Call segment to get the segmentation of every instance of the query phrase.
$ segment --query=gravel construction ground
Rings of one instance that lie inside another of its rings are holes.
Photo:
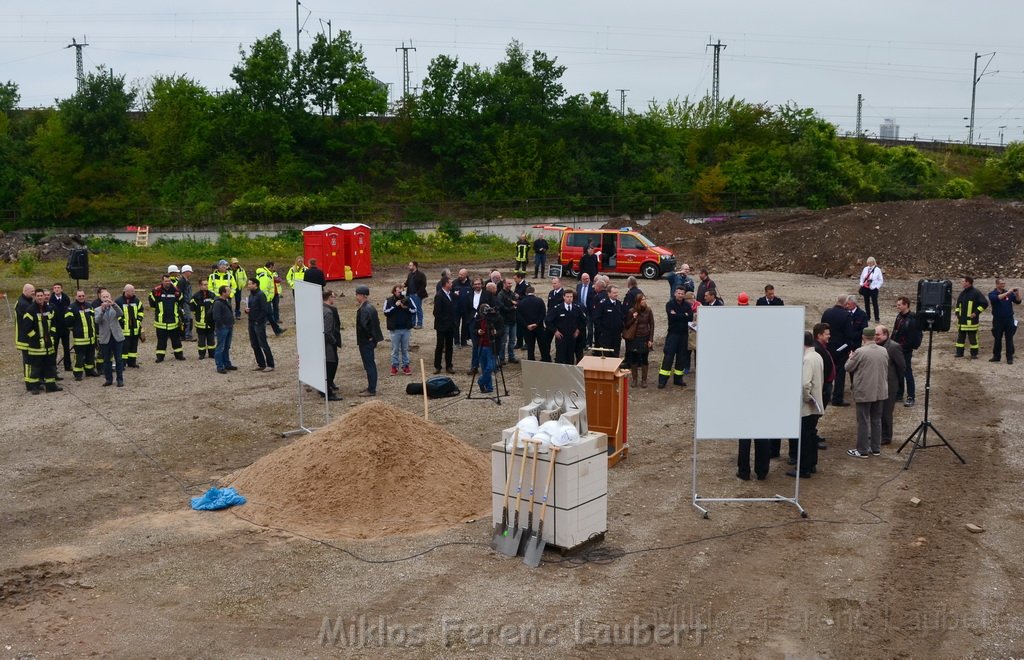
[[[953,359],[951,334],[936,334],[930,420],[968,461],[964,466],[943,446],[919,452],[908,471],[895,450],[923,419],[923,406],[896,409],[896,443],[867,461],[847,457],[855,435],[854,408],[829,408],[819,427],[829,442],[813,478],[801,483],[800,499],[810,516],[803,520],[789,504],[718,503],[705,521],[690,505],[694,388],[632,389],[630,458],[609,471],[609,512],[607,540],[587,555],[564,558],[550,552],[536,571],[489,549],[492,522],[489,516],[439,532],[356,541],[320,539],[249,523],[245,506],[218,513],[192,512],[188,498],[287,443],[279,434],[297,426],[297,396],[303,396],[307,424],[322,424],[322,403],[297,385],[294,332],[270,341],[279,365],[275,373],[257,373],[244,336],[237,336],[233,353],[240,370],[222,377],[186,343],[188,361],[153,364],[153,341],[142,345],[141,369],[128,371],[126,389],[102,388],[98,379],[62,381],[66,391],[32,398],[19,381],[20,359],[9,340],[0,349],[0,394],[4,402],[0,468],[0,656],[13,657],[594,657],[1018,657],[1024,654],[1024,596],[1021,591],[1024,512],[1020,366]],[[432,402],[431,420],[483,453],[514,420],[522,391],[518,365],[504,371],[513,395],[506,405],[463,397]],[[714,275],[730,305],[741,290],[754,294],[769,280],[789,305],[806,305],[808,320],[816,320],[840,293],[856,291],[853,279],[736,269]],[[736,480],[734,442],[701,444],[701,495],[726,497],[790,494],[794,485],[776,461],[766,482]],[[332,408],[339,415],[364,401],[353,396],[366,385],[354,346],[354,283],[340,283],[345,346],[338,378],[344,400]],[[422,400],[404,394],[408,376],[389,377],[387,344],[376,354],[382,372],[379,399],[418,414]],[[892,322],[895,295],[915,293],[918,274],[906,272],[886,281],[882,322]],[[669,287],[659,280],[643,284],[661,321]],[[429,329],[414,331],[415,356],[431,361],[434,337]],[[404,276],[394,270],[372,279],[373,300],[379,307],[390,282]],[[469,350],[456,350],[459,385],[468,391]],[[992,342],[987,315],[981,330],[983,359]],[[923,403],[924,359],[920,352],[914,364]],[[282,305],[286,328],[292,326],[292,310]],[[978,279],[980,290],[991,290],[992,279]],[[432,282],[442,265],[427,267]],[[13,334],[5,315],[0,332]]]

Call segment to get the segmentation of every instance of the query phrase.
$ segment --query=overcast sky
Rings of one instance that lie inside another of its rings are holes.
[[[409,52],[412,85],[419,85],[432,58],[443,53],[489,68],[502,59],[507,43],[517,39],[529,50],[541,50],[568,68],[562,80],[569,94],[605,90],[618,107],[620,89],[626,89],[626,107],[642,113],[651,100],[704,96],[712,84],[712,52],[707,42],[722,40],[721,94],[751,101],[812,107],[846,132],[855,128],[857,93],[864,94],[863,127],[876,134],[883,118],[894,118],[903,137],[966,140],[975,53],[996,53],[977,88],[975,141],[998,143],[1024,139],[1024,1],[868,0],[857,2],[762,0],[673,1],[523,0],[501,3],[460,0],[368,2],[362,3],[303,0],[299,9],[304,49],[317,32],[348,30],[363,48],[372,72],[401,94],[403,42],[417,49]],[[74,93],[75,49],[66,49],[72,38],[87,38],[84,59],[87,70],[102,65],[141,84],[154,74],[186,74],[213,90],[231,87],[230,70],[239,60],[238,49],[279,28],[292,49],[295,44],[295,0],[92,0],[0,1],[0,81],[12,80],[20,86],[23,107],[47,106]],[[980,73],[989,57],[979,59]]]

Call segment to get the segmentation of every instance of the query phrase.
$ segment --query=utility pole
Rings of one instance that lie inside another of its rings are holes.
[[[620,115],[623,116],[625,115],[625,110],[626,92],[630,91],[627,89],[622,89],[620,88],[616,90],[620,93]]]
[[[321,24],[321,31],[325,22],[327,26],[327,31],[328,41],[329,45],[333,40],[332,31],[332,21],[329,19],[325,21],[324,19],[318,19]]]
[[[714,119],[717,123],[718,115],[718,110],[720,95],[720,51],[728,46],[721,43],[720,39],[715,43],[707,43],[705,48],[710,47],[714,49],[713,64],[713,78],[712,93],[713,113]]]
[[[977,52],[974,56],[974,72],[972,78],[972,96],[969,128],[968,145],[973,144],[975,120],[975,111],[976,91],[977,85],[983,76],[988,75],[994,75],[997,71],[986,73],[987,69],[996,53],[992,52],[979,55]],[[978,73],[978,59],[988,56],[988,59],[980,75]]]
[[[858,94],[857,97],[856,125],[856,135],[858,138],[862,137],[862,109],[863,99],[862,94]]]
[[[300,46],[300,26],[299,9],[301,4],[299,0],[296,0],[295,9],[296,40],[296,53],[299,53],[301,49]]]
[[[87,46],[86,37],[83,36],[83,43],[78,43],[74,37],[71,43],[64,48],[76,48],[76,69],[77,91],[82,91],[84,84],[84,70],[82,49]]]
[[[403,53],[403,97],[409,96],[410,92],[410,76],[408,52],[411,50],[416,52],[416,48],[412,46],[412,41],[410,40],[409,46],[406,46],[403,40],[402,46],[395,48],[395,51],[401,50]]]

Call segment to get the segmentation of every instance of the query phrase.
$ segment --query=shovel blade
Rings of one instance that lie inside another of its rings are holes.
[[[504,537],[506,526],[496,522],[492,538],[491,545],[492,549],[497,550]]]
[[[513,531],[509,531],[506,535],[502,536],[496,549],[503,554],[512,557],[517,556],[520,545],[522,541],[523,531],[520,527]]]
[[[532,568],[536,568],[540,565],[542,556],[546,546],[546,542],[539,534],[535,534],[526,539],[525,549],[523,555],[523,560],[526,565]]]

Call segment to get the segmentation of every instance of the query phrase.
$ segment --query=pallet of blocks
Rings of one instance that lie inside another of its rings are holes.
[[[492,445],[492,513],[496,522],[502,520],[504,492],[510,470],[513,470],[513,493],[524,456],[523,443],[530,445],[525,457],[532,467],[535,447],[541,448],[536,457],[536,483],[529,483],[531,471],[526,469],[519,508],[519,521],[529,520],[531,486],[536,495],[533,499],[533,520],[537,520],[540,514],[545,486],[544,477],[547,473],[552,456],[556,456],[552,481],[548,494],[548,508],[542,536],[548,544],[568,553],[602,537],[607,529],[607,478],[608,472],[607,449],[608,438],[605,433],[590,432],[580,436],[578,440],[560,447],[556,455],[542,445],[529,442],[524,438],[513,449],[512,438],[516,436],[516,426],[502,432],[503,440]],[[509,520],[515,519],[514,499],[510,502]]]

